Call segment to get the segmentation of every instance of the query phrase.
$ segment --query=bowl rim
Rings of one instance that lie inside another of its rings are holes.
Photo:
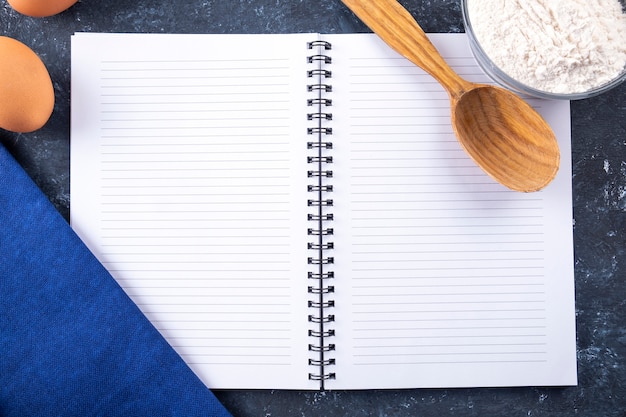
[[[494,63],[482,47],[475,34],[468,11],[467,2],[473,0],[461,0],[461,9],[464,27],[474,57],[479,65],[488,76],[495,82],[504,87],[519,93],[526,94],[537,98],[550,99],[572,100],[585,99],[601,94],[619,85],[626,80],[626,64],[622,72],[617,77],[610,81],[601,85],[585,91],[569,93],[556,93],[538,89],[521,82],[515,79],[502,70],[499,66]]]

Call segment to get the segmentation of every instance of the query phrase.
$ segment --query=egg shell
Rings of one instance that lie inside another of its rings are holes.
[[[8,2],[14,10],[22,14],[33,17],[48,17],[59,13],[67,9],[77,2],[79,0],[8,0]]]
[[[23,43],[8,37],[0,36],[0,128],[15,132],[29,132],[39,129],[47,122],[51,115],[54,107],[54,90],[50,76],[45,65],[36,53]]]

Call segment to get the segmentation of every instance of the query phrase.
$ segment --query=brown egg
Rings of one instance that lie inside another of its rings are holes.
[[[8,3],[18,12],[31,17],[48,17],[59,13],[67,9],[77,2],[79,0],[8,0]]]
[[[51,115],[54,107],[54,90],[50,76],[43,62],[29,47],[14,39],[0,35],[0,128],[15,132],[29,132],[39,129],[47,122]]]

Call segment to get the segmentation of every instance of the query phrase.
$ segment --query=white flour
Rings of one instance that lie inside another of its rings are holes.
[[[488,56],[500,69],[516,80],[536,89],[556,93],[584,92],[607,83],[624,71],[626,64],[626,17],[618,0],[467,0],[467,11],[477,39]]]

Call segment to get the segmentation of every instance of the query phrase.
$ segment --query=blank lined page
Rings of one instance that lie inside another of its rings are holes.
[[[73,38],[72,224],[129,295],[184,359],[211,387],[234,388],[316,388],[307,379],[308,371],[306,285],[306,246],[301,244],[306,233],[306,217],[302,215],[306,202],[306,174],[306,95],[306,42],[312,40],[310,35],[287,37],[265,36],[240,36],[106,35],[79,34]]]
[[[337,337],[337,388],[382,388],[575,384],[576,376],[573,294],[573,270],[569,151],[569,105],[565,102],[532,102],[547,118],[558,134],[563,155],[558,178],[543,192],[526,194],[510,191],[487,176],[467,156],[457,142],[451,126],[448,96],[433,78],[394,53],[373,36],[338,35],[332,39],[334,46],[335,97],[333,102],[337,115],[334,130],[337,201],[336,271],[337,311],[342,331]],[[466,80],[488,82],[470,54],[463,35],[433,35],[433,39],[448,61]]]

